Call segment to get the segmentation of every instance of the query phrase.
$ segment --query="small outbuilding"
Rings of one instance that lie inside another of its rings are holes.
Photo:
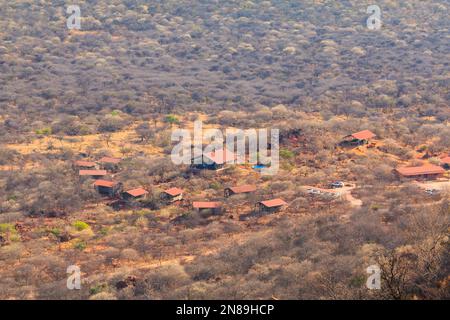
[[[96,179],[101,178],[107,175],[109,173],[105,170],[79,170],[79,176],[82,177],[88,177]]]
[[[137,189],[133,189],[123,192],[122,195],[123,199],[128,201],[139,200],[145,199],[149,193],[148,191],[143,188],[135,188]]]
[[[193,202],[193,208],[198,212],[210,212],[213,214],[217,215],[222,213],[222,203],[220,202]]]
[[[120,164],[122,160],[123,159],[111,157],[103,157],[98,161],[102,169],[108,170],[110,171],[117,172],[119,169],[120,171]]]
[[[168,189],[163,191],[160,196],[161,199],[167,202],[172,202],[181,201],[183,198],[183,190],[179,188],[175,187]]]
[[[81,170],[89,170],[96,169],[96,163],[91,161],[79,160],[78,160],[74,162],[74,167]]]
[[[225,188],[224,193],[224,195],[226,198],[237,194],[246,194],[251,193],[256,191],[257,189],[256,185],[241,185],[243,186],[238,186]]]
[[[356,132],[344,137],[343,140],[340,144],[343,145],[360,145],[367,144],[369,143],[371,139],[375,138],[376,136],[374,133],[369,130],[362,130],[364,131]]]
[[[273,212],[277,212],[283,209],[288,204],[283,200],[278,198],[276,199],[269,200],[263,201],[261,201],[257,203],[257,210],[260,212],[268,212],[272,213]]]
[[[106,196],[113,197],[120,193],[122,189],[122,183],[113,181],[101,180],[97,180],[94,182],[94,186],[98,193],[99,193]]]
[[[202,156],[192,157],[192,163],[191,167],[198,169],[218,170],[224,168],[227,163],[234,163],[236,156],[234,152],[232,152],[225,148],[219,149],[215,151],[207,153],[202,153]]]

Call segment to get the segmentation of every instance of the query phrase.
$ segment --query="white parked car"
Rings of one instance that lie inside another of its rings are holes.
[[[435,189],[426,189],[425,192],[430,195],[434,195],[438,193],[439,191]]]
[[[319,190],[315,189],[309,189],[306,191],[310,194],[318,194],[316,195],[323,193]]]

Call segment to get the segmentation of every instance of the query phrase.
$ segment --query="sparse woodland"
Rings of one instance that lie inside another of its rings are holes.
[[[139,0],[81,1],[82,30],[67,30],[66,1],[0,1],[0,299],[450,299],[450,200],[448,188],[430,196],[413,182],[399,179],[392,170],[400,165],[440,164],[440,155],[450,153],[450,25],[448,0],[376,1],[383,11],[383,29],[374,32],[366,27],[368,1],[263,1],[205,0],[149,1]],[[207,170],[195,173],[187,166],[174,165],[170,160],[172,129],[191,128],[194,119],[214,128],[280,128],[281,167],[276,176],[261,176],[248,165],[236,165],[219,174]],[[72,164],[78,159],[98,160],[105,155],[122,158],[121,169],[111,176],[129,189],[144,186],[150,193],[138,207],[114,208],[94,190],[91,179],[81,179]],[[350,194],[363,204],[356,205],[347,199],[323,199],[306,194],[302,186],[326,187],[338,179],[356,185]],[[337,148],[342,137],[367,128],[376,134],[376,147]],[[290,205],[281,212],[259,216],[254,214],[255,202],[280,197]],[[206,216],[191,209],[190,202],[205,200],[225,202],[225,211],[221,216]],[[247,183],[259,186],[254,194],[223,199],[224,188]],[[186,198],[180,203],[168,205],[160,200],[161,191],[172,186],[184,189]],[[82,290],[67,290],[67,266],[78,265],[82,271]],[[366,289],[367,266],[380,266],[382,290]]]

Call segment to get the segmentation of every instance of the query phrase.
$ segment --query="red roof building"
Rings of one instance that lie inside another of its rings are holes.
[[[95,162],[80,160],[79,160],[75,162],[75,166],[83,168],[95,168],[96,164]]]
[[[183,196],[183,190],[179,188],[174,187],[163,191],[160,196],[161,199],[169,202],[173,202],[182,200]]]
[[[118,183],[113,181],[101,180],[97,180],[94,182],[94,186],[99,187],[112,188],[119,184]]]
[[[210,211],[214,214],[220,214],[222,211],[222,203],[220,202],[193,202],[193,208],[197,210],[197,211],[201,211],[206,210]]]
[[[79,173],[80,176],[85,176],[98,177],[105,176],[107,175],[107,171],[105,170],[80,170]]]
[[[165,193],[173,197],[175,197],[181,195],[183,192],[183,190],[179,188],[173,187],[175,188],[169,188],[171,189],[164,190],[164,194]]]
[[[358,140],[368,140],[373,138],[377,136],[369,130],[364,130],[359,132],[351,134],[351,138],[352,137]]]
[[[277,199],[268,200],[264,201],[261,201],[257,203],[258,210],[261,212],[276,212],[280,210],[285,206],[287,205],[287,203],[281,199],[277,198]]]
[[[278,207],[282,206],[287,205],[287,203],[281,199],[277,198],[277,199],[268,200],[259,202],[259,203],[268,208]]]
[[[125,193],[132,197],[136,198],[144,196],[148,194],[149,192],[146,190],[142,188],[136,188],[131,190],[125,191]]]
[[[235,153],[232,152],[225,148],[224,148],[212,152],[203,154],[203,157],[208,159],[213,162],[217,164],[223,164],[227,162],[235,161],[236,157]]]
[[[100,179],[101,180],[97,180],[94,182],[94,186],[97,191],[98,192],[103,195],[106,195],[112,197],[113,197],[121,192],[120,191],[122,188],[122,183],[113,181],[104,180]]]
[[[222,207],[222,203],[220,202],[193,202],[193,207],[196,209],[211,209],[220,208]]]
[[[202,152],[202,156],[196,156],[196,152],[194,152],[194,156],[192,159],[193,166],[199,169],[213,169],[215,170],[223,168],[227,163],[234,163],[236,159],[236,154],[230,151],[226,148],[221,148],[223,149],[218,149],[214,151],[205,153]]]
[[[440,160],[441,164],[446,165],[450,165],[450,156],[446,156],[448,157],[445,157],[441,159]]]
[[[225,188],[224,193],[225,193],[225,197],[228,197],[234,194],[239,194],[255,192],[257,189],[256,185],[244,185],[240,186]]]
[[[425,166],[413,167],[400,167],[394,170],[399,174],[399,175],[403,177],[414,178],[429,178],[433,179],[443,175],[445,171],[442,167],[434,165],[423,165]]]
[[[356,132],[344,137],[342,142],[341,140],[340,145],[343,146],[356,146],[360,145],[369,144],[369,140],[377,136],[372,132],[368,130],[362,130],[364,131]]]

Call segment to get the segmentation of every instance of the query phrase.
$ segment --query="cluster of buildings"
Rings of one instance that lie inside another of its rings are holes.
[[[421,180],[432,180],[437,179],[443,177],[446,171],[450,169],[450,154],[444,154],[440,156],[439,165],[435,165],[429,164],[420,166],[406,167],[408,166],[399,167],[394,170],[395,174],[400,178],[409,178]],[[370,145],[371,140],[377,136],[374,133],[368,130],[362,130],[364,131],[357,132],[344,137],[340,145],[343,146],[356,146],[368,144]]]
[[[287,204],[284,200],[277,198],[278,199],[273,199],[262,201],[257,202],[255,206],[256,211],[269,213],[276,212],[281,210],[287,206]],[[235,195],[249,194],[257,191],[257,185],[241,185],[243,186],[228,187],[224,189],[224,197],[227,198],[231,197]],[[198,211],[209,210],[216,214],[222,213],[223,209],[223,203],[215,201],[216,202],[193,202],[193,208]]]
[[[95,179],[94,186],[98,193],[111,198],[117,198],[130,203],[147,198],[149,192],[143,188],[137,188],[129,190],[123,190],[123,183],[109,180],[105,176],[119,171],[122,159],[110,157],[104,157],[96,162],[82,160],[76,161],[74,165],[79,171],[79,176]],[[401,178],[411,178],[420,180],[427,179],[436,179],[444,176],[445,172],[450,169],[450,154],[445,154],[440,157],[440,165],[435,165],[429,164],[421,166],[411,167],[398,167],[393,171]],[[209,153],[202,154],[200,159],[194,159],[192,167],[200,170],[205,169],[214,170],[218,170],[222,169],[227,161],[236,155],[225,148],[222,152],[218,151]],[[342,146],[359,146],[364,145],[373,146],[371,140],[377,136],[369,130],[364,130],[344,137],[340,144]],[[255,203],[256,210],[260,212],[275,212],[280,210],[288,204],[282,199],[271,199]],[[223,210],[223,203],[219,201],[193,201],[191,207],[197,211],[209,210],[214,214],[220,214]],[[167,203],[172,203],[183,200],[183,190],[177,187],[173,187],[162,192],[160,196],[162,202]],[[224,197],[226,198],[239,194],[249,194],[257,191],[256,185],[243,185],[241,186],[229,187],[224,189]],[[311,190],[312,194],[318,190]]]
[[[145,200],[150,193],[142,187],[129,190],[123,190],[123,185],[121,182],[109,180],[106,177],[111,173],[119,172],[122,159],[108,157],[104,157],[96,162],[81,160],[75,162],[74,166],[78,171],[81,178],[85,177],[94,179],[94,186],[99,194],[113,198],[117,198],[130,204],[134,204],[141,200]],[[193,201],[192,208],[198,212],[207,210],[214,214],[219,214],[223,212],[223,203],[218,201]],[[270,199],[272,200],[261,201],[256,204],[256,209],[261,212],[276,212],[288,205],[283,199]],[[161,201],[167,204],[174,203],[183,200],[184,191],[178,187],[173,187],[162,192],[160,196]],[[207,155],[208,161],[204,161],[204,164],[200,164],[195,168],[202,169],[218,169],[225,163],[224,159],[226,155],[220,156],[216,154],[212,155]],[[256,185],[243,185],[241,186],[229,187],[224,189],[224,197],[227,198],[235,195],[252,193],[257,191]]]
[[[99,194],[113,198],[117,197],[125,201],[131,202],[144,199],[149,193],[147,190],[141,187],[128,190],[123,190],[123,184],[120,182],[107,179],[107,176],[111,173],[115,173],[119,171],[122,160],[121,158],[104,157],[96,162],[81,160],[75,161],[74,166],[78,171],[79,175],[81,178],[85,177],[90,178],[95,180],[93,185]],[[182,199],[183,194],[183,190],[178,188],[169,188],[171,189],[164,190],[160,199],[170,202],[174,202]]]

